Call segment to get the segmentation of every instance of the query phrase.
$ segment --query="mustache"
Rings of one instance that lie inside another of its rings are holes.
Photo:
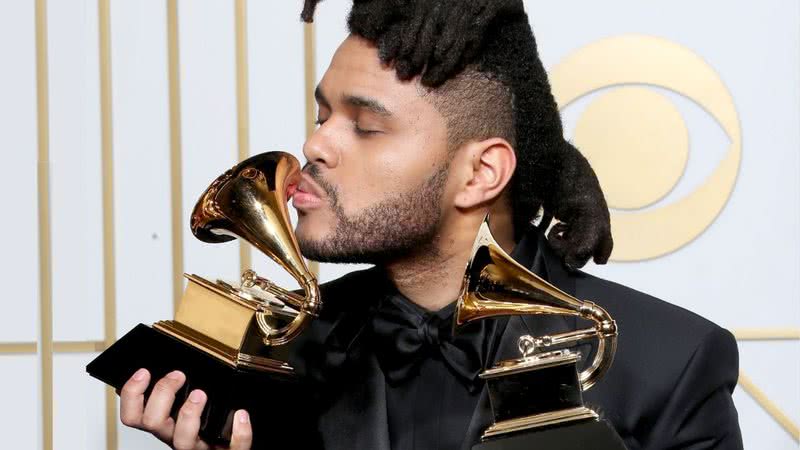
[[[302,171],[311,177],[326,194],[331,199],[332,203],[336,204],[338,199],[338,190],[321,175],[319,166],[311,163],[306,163],[303,167]]]

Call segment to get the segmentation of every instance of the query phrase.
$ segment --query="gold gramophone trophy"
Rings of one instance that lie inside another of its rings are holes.
[[[152,327],[140,324],[120,339],[87,366],[88,373],[119,390],[138,368],[145,367],[151,372],[151,384],[173,370],[182,370],[187,376],[186,382],[176,398],[172,412],[174,417],[191,389],[202,389],[209,395],[199,436],[211,443],[226,443],[230,438],[233,414],[239,408],[248,409],[254,428],[267,421],[271,430],[295,430],[302,421],[300,417],[304,391],[287,360],[292,341],[319,311],[321,303],[317,281],[302,257],[290,223],[287,205],[290,188],[299,182],[300,164],[291,154],[280,152],[271,152],[254,156],[240,163],[216,179],[201,196],[192,213],[190,226],[194,235],[204,242],[218,243],[240,238],[250,243],[290,273],[304,290],[302,294],[290,292],[246,269],[238,285],[187,274],[188,283],[174,319],[156,322]],[[270,434],[269,444],[280,446],[280,433]],[[299,439],[286,432],[288,442],[297,443]]]
[[[466,271],[454,318],[455,330],[470,322],[498,316],[554,314],[576,316],[594,322],[594,327],[540,337],[520,336],[518,342],[520,358],[502,361],[481,373],[480,377],[486,381],[495,422],[482,434],[481,443],[472,448],[483,450],[542,448],[567,449],[589,448],[596,449],[625,449],[621,439],[609,426],[600,420],[597,413],[583,404],[582,392],[592,387],[611,365],[616,349],[617,328],[615,322],[603,308],[591,302],[577,299],[560,290],[516,262],[500,247],[491,234],[487,217],[480,227]],[[597,351],[591,364],[582,371],[578,370],[580,352],[556,348],[597,338]]]

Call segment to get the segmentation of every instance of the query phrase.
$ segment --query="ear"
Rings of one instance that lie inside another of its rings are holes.
[[[501,138],[491,138],[486,140],[465,144],[462,155],[469,158],[466,181],[461,187],[455,198],[455,206],[466,209],[493,202],[498,199],[512,178],[516,165],[516,156],[513,147],[505,140]]]

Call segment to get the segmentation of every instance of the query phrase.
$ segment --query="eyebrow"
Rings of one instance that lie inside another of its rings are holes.
[[[381,103],[377,99],[355,95],[343,95],[343,102],[353,107],[366,109],[378,115],[386,117],[392,116],[392,113]]]
[[[373,98],[358,95],[346,94],[342,98],[344,103],[352,107],[365,109],[382,116],[387,117],[392,116],[392,113],[379,101]],[[315,98],[319,105],[323,106],[330,109],[330,103],[319,86],[316,86],[314,94]]]

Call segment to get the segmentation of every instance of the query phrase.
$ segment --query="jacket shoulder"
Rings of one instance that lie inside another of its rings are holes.
[[[651,446],[662,427],[673,429],[678,424],[692,422],[676,411],[691,411],[699,408],[715,391],[729,399],[738,375],[738,351],[735,339],[730,332],[697,314],[653,296],[605,279],[580,272],[575,274],[576,293],[579,298],[593,301],[605,308],[617,322],[619,333],[616,357],[609,371],[596,387],[585,394],[588,401],[599,406],[623,436],[643,444],[649,441]],[[733,412],[735,426],[735,408]]]
[[[674,335],[678,342],[690,344],[713,332],[725,331],[715,323],[691,311],[651,295],[612,281],[579,271],[574,275],[577,298],[593,301],[606,309],[619,324],[624,323],[627,332],[636,335],[657,333],[667,335]]]
[[[575,275],[577,297],[583,299],[593,301],[607,310],[617,323],[619,335],[618,340],[618,358],[614,365],[625,367],[626,365],[653,364],[653,370],[639,370],[652,379],[661,379],[666,383],[677,378],[701,345],[707,345],[711,342],[726,344],[719,350],[730,353],[738,354],[734,337],[729,331],[696,313],[653,296],[615,282],[581,272]]]

